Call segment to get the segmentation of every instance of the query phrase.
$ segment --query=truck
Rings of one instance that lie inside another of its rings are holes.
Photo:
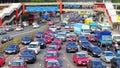
[[[108,45],[112,45],[112,41],[113,43],[112,39],[112,35],[110,31],[105,30],[103,31],[95,31],[95,39],[97,43],[97,45],[101,47],[104,46]]]
[[[89,35],[91,33],[90,26],[85,24],[82,24],[82,27],[81,34],[85,35]]]
[[[90,30],[94,32],[96,30],[97,30],[98,23],[96,22],[91,22],[90,24],[89,22]]]
[[[119,46],[120,44],[120,34],[112,34],[112,38],[114,44],[116,41]]]

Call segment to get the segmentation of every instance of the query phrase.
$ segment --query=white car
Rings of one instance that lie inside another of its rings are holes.
[[[100,57],[103,61],[108,62],[110,62],[112,58],[116,57],[114,53],[115,52],[109,51],[105,51],[101,53],[101,57]]]
[[[28,21],[23,21],[22,23],[24,27],[28,26],[30,25],[26,22]]]
[[[17,26],[19,27],[16,27],[15,31],[16,30],[17,31],[21,31],[25,29],[21,26]]]
[[[32,42],[28,45],[28,49],[34,50],[37,55],[40,51],[40,46],[38,41],[34,41]]]
[[[57,28],[53,26],[52,25],[49,29],[53,31],[54,33],[57,29]]]
[[[32,26],[33,24],[33,28],[38,28],[40,25],[37,23],[33,23]]]
[[[112,34],[112,38],[113,42],[117,42],[120,43],[120,34]]]

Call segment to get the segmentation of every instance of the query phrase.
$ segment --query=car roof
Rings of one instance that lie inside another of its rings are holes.
[[[86,54],[88,53],[82,52],[76,52],[76,54]]]
[[[48,60],[47,62],[58,62],[58,60],[50,59],[52,60]]]
[[[39,42],[38,41],[34,41],[29,44],[39,44]]]
[[[113,51],[104,51],[104,53],[113,53]]]
[[[24,62],[24,60],[19,60],[21,59],[17,60],[13,60],[12,62]]]

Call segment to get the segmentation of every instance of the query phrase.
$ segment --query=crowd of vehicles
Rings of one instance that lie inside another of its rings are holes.
[[[20,43],[21,43],[22,46],[27,46],[27,48],[26,49],[21,51],[19,46],[16,44],[11,44],[6,47],[5,52],[5,53],[10,55],[13,54],[18,54],[19,52],[19,59],[16,59],[12,60],[8,66],[11,68],[15,67],[18,68],[27,68],[27,64],[31,63],[35,64],[37,59],[39,58],[36,56],[40,54],[42,49],[46,49],[46,52],[44,58],[44,68],[63,68],[63,66],[60,58],[59,58],[61,54],[60,55],[60,51],[64,45],[67,55],[68,54],[73,53],[71,57],[70,57],[73,61],[73,63],[77,66],[85,66],[88,68],[107,68],[107,67],[106,63],[110,63],[112,65],[108,68],[119,68],[120,61],[120,57],[118,55],[119,50],[114,51],[115,48],[112,46],[116,43],[114,42],[119,42],[119,40],[115,39],[119,37],[119,35],[113,35],[111,31],[107,30],[95,30],[97,29],[97,25],[95,24],[96,25],[91,24],[89,27],[89,24],[80,23],[78,24],[82,25],[78,27],[80,27],[80,30],[77,34],[74,30],[76,29],[74,25],[74,24],[78,23],[74,20],[78,17],[75,16],[76,18],[69,21],[65,19],[65,20],[69,22],[63,26],[63,23],[48,22],[47,24],[49,25],[49,29],[48,29],[44,31],[38,31],[35,35],[34,37],[28,36],[23,36],[23,37]],[[0,58],[0,66],[4,65],[5,63],[5,59],[7,59],[1,53]],[[91,59],[93,58],[100,58],[98,59]],[[109,45],[112,48],[108,48]],[[71,30],[72,28],[73,30],[73,31]],[[113,50],[110,49],[113,48]],[[79,19],[81,19],[80,17]],[[119,44],[118,45],[119,47]]]

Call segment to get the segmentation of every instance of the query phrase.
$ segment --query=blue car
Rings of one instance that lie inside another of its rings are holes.
[[[91,45],[89,41],[81,41],[80,44],[80,46],[82,50],[89,49],[87,48]]]
[[[87,40],[86,36],[83,36],[81,34],[78,38],[78,42],[80,43],[82,41],[86,41]]]
[[[39,41],[40,47],[42,49],[46,48],[46,43],[44,38],[40,38],[36,40]]]
[[[90,61],[87,67],[88,68],[106,68],[106,66],[104,62],[100,60],[93,60],[95,59],[91,60]]]
[[[36,55],[34,51],[32,50],[27,49],[27,50],[22,51],[21,54],[20,59],[25,60],[23,61],[34,63],[36,60]]]
[[[27,45],[33,40],[32,37],[33,36],[24,36],[21,43],[25,45]]]
[[[0,35],[1,35],[8,33],[4,30],[0,30]]]
[[[101,50],[102,49],[97,46],[90,46],[88,49],[88,54],[94,57],[100,57],[100,56],[103,51]]]
[[[78,48],[76,43],[74,42],[68,42],[66,47],[66,51],[67,53],[72,52],[78,52]]]
[[[36,33],[36,38],[43,38],[44,37],[44,33],[41,31]]]
[[[8,54],[15,54],[19,53],[20,49],[18,45],[14,44],[9,44],[11,45],[7,45],[9,46],[5,49],[5,53]]]

